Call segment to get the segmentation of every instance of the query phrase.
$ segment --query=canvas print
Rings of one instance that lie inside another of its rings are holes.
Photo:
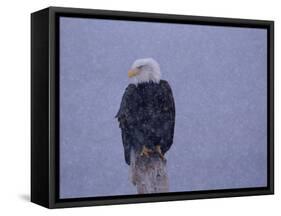
[[[60,105],[59,187],[59,199],[162,193],[184,192],[267,187],[267,30],[259,28],[216,26],[102,19],[69,17],[60,16],[59,21],[59,60]]]

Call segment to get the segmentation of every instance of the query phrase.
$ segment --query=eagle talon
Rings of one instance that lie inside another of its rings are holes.
[[[162,153],[161,146],[160,145],[156,145],[156,152],[160,157],[163,161],[167,161],[166,160],[163,154]]]
[[[150,152],[151,154],[153,151],[145,146],[144,145],[140,154],[140,156],[144,156],[148,157]]]

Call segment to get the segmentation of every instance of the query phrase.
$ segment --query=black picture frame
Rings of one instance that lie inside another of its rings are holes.
[[[31,201],[48,208],[56,208],[82,206],[117,204],[132,203],[198,199],[243,196],[274,194],[274,21],[238,19],[193,16],[116,11],[85,9],[50,7],[31,14]],[[105,19],[172,23],[193,24],[217,26],[228,26],[254,28],[262,28],[267,30],[267,135],[267,187],[254,188],[229,189],[204,191],[182,192],[175,192],[156,194],[111,196],[107,197],[81,198],[59,199],[59,169],[58,165],[59,153],[59,114],[58,110],[59,106],[59,84],[58,80],[59,72],[59,41],[58,20],[60,16],[75,17],[100,18]]]

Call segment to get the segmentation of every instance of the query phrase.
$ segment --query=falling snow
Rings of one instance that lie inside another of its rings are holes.
[[[159,62],[163,78],[172,86],[176,107],[176,119],[174,144],[167,154],[169,182],[171,191],[183,191],[266,186],[266,111],[266,30],[253,28],[211,27],[206,26],[154,23],[68,18],[61,18],[60,69],[60,118],[60,194],[61,198],[136,194],[135,189],[129,180],[129,169],[125,162],[120,130],[114,116],[118,110],[123,93],[128,84],[127,71],[136,58],[152,57]]]

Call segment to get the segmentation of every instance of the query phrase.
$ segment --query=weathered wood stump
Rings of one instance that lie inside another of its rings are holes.
[[[151,154],[147,157],[148,156],[143,156],[137,155],[137,157],[133,151],[131,153],[131,179],[132,183],[136,186],[138,194],[153,193],[161,193],[169,191],[169,186],[168,181],[167,170],[166,166],[167,160],[160,158],[158,154]]]

